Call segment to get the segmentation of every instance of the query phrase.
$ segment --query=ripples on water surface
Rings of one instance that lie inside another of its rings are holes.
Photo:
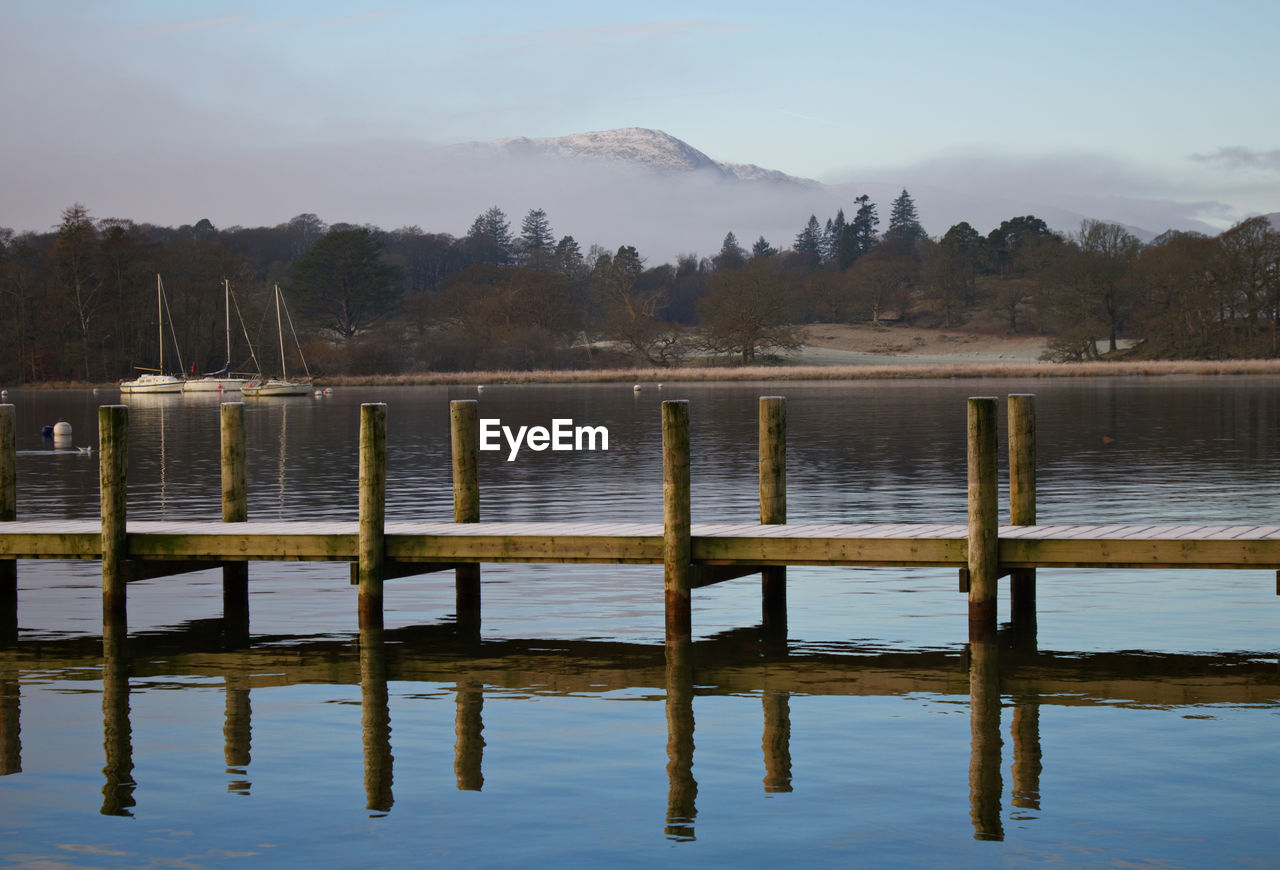
[[[965,604],[951,570],[790,568],[788,644],[760,636],[758,580],[745,578],[694,592],[695,643],[688,661],[663,654],[661,570],[646,566],[486,566],[480,640],[455,633],[451,576],[439,573],[388,584],[386,636],[359,644],[346,565],[254,563],[251,569],[252,645],[226,648],[218,571],[131,585],[129,642],[103,660],[97,563],[21,563],[19,644],[1,653],[0,856],[12,863],[76,866],[455,863],[482,865],[843,864],[868,865],[1275,866],[1277,681],[1275,576],[1269,572],[1041,571],[1037,639],[998,651],[965,651]],[[1037,392],[1041,521],[1275,523],[1280,499],[1277,392],[1268,378],[1171,378],[1092,381],[949,381],[727,385],[491,387],[481,394],[481,413],[518,426],[563,417],[610,428],[609,453],[482,453],[482,515],[487,519],[661,520],[660,410],[663,398],[691,399],[694,520],[756,521],[755,404],[762,393],[788,396],[790,521],[965,521],[965,397]],[[246,403],[251,518],[355,518],[359,402],[388,403],[388,519],[450,519],[447,399],[476,397],[470,388],[347,389],[323,399]],[[130,403],[130,516],[166,519],[219,517],[217,400],[135,396]],[[39,439],[40,425],[67,418],[79,444],[95,443],[96,407],[114,394],[13,391],[19,422],[19,515],[26,517],[97,517],[96,458],[53,451]]]

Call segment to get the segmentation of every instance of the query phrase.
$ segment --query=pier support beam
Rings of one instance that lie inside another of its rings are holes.
[[[999,575],[998,550],[998,503],[996,399],[991,397],[968,398],[967,437],[968,548],[967,561],[969,584],[969,637],[971,642],[985,642],[995,640],[997,627],[997,583]]]
[[[246,522],[248,518],[246,459],[247,454],[244,421],[244,404],[240,402],[220,404],[222,522]],[[249,613],[248,590],[248,561],[222,564],[224,630],[230,640],[238,641],[233,645],[240,645],[248,640]]]
[[[478,477],[480,428],[478,404],[477,400],[455,400],[450,402],[451,441],[454,523],[475,523],[480,521],[479,481]],[[464,563],[455,568],[456,620],[460,634],[478,637],[481,623],[481,571],[479,563]]]
[[[666,639],[668,643],[690,640],[691,636],[691,586],[693,571],[691,560],[691,500],[689,406],[687,399],[662,402],[664,545],[664,584]]]
[[[386,404],[365,403],[361,405],[359,463],[359,537],[358,552],[359,564],[358,617],[360,630],[380,630],[383,625],[383,591],[385,548],[386,441]]]
[[[769,396],[759,398],[759,474],[760,520],[762,524],[786,524],[786,401],[784,397]],[[765,634],[772,637],[786,637],[787,624],[786,566],[768,566],[762,570],[762,624]]]
[[[129,565],[126,552],[127,463],[128,441],[128,407],[124,405],[99,406],[99,453],[103,620],[104,642],[109,634],[124,634],[127,629],[126,585]]]
[[[16,424],[15,407],[11,404],[0,404],[0,522],[14,521],[17,517],[16,508]],[[0,559],[0,647],[16,642],[17,636],[17,559]]]
[[[1008,398],[1008,436],[1010,525],[1036,525],[1036,441],[1035,396],[1028,394],[1010,394]],[[1033,567],[1011,570],[1011,615],[1017,634],[1034,641],[1036,626],[1036,572]]]

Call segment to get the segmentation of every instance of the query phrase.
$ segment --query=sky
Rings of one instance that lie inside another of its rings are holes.
[[[1223,229],[1248,215],[1280,211],[1280,66],[1276,53],[1280,6],[1275,0],[1006,2],[686,0],[682,2],[414,2],[343,0],[191,2],[180,0],[0,0],[0,118],[0,225],[19,230],[49,230],[72,202],[84,203],[92,215],[176,225],[208,216],[217,225],[274,225],[306,211],[333,222],[409,225],[460,235],[500,191],[437,183],[429,156],[435,146],[519,136],[548,137],[625,127],[662,129],[718,160],[753,164],[825,182],[944,189],[962,196],[1000,195],[1160,230],[1171,227]],[[418,212],[394,191],[414,190]]]

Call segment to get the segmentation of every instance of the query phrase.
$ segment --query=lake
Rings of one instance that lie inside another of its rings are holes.
[[[693,592],[693,646],[666,650],[660,566],[484,565],[480,636],[456,627],[451,572],[388,581],[384,633],[361,638],[346,564],[251,563],[249,643],[224,631],[218,570],[130,584],[128,639],[104,653],[97,562],[19,562],[19,635],[0,656],[0,859],[13,866],[393,866],[433,863],[503,866],[779,865],[1169,867],[1278,866],[1274,822],[1280,807],[1280,676],[1275,572],[1040,570],[1035,636],[1005,632],[998,646],[968,648],[966,603],[953,569],[789,568],[786,639],[761,631],[759,578],[750,576]],[[965,397],[1037,394],[1040,522],[1275,523],[1280,505],[1280,392],[1270,376],[1154,378],[684,384],[448,387],[338,388],[325,397],[246,401],[250,519],[356,518],[359,404],[388,404],[388,520],[451,520],[448,400],[479,397],[481,414],[517,428],[563,418],[609,429],[609,451],[480,453],[483,520],[662,520],[660,401],[690,400],[694,521],[757,522],[756,415],[759,395],[787,396],[789,522],[966,522]],[[129,517],[140,519],[220,518],[217,396],[130,396]],[[9,390],[18,418],[18,511],[21,518],[97,517],[97,457],[52,447],[39,430],[61,418],[72,424],[74,445],[96,445],[97,405],[120,402],[118,392]]]

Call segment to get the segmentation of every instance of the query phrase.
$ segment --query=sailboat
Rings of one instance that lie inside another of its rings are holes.
[[[281,316],[282,294],[277,284],[274,288],[278,334],[281,359],[281,378],[271,379],[242,387],[243,396],[260,397],[304,396],[311,394],[311,389],[309,371],[305,382],[292,382],[288,380],[285,356],[285,349]],[[302,362],[305,371],[306,365],[304,357]],[[302,357],[300,345],[298,349],[300,358]],[[297,343],[296,332],[294,334],[295,345]],[[293,331],[292,322],[290,317],[291,332]]]
[[[163,287],[160,275],[157,273],[157,294],[159,341],[159,367],[155,370],[146,370],[137,378],[120,382],[121,394],[150,393],[182,393],[182,382],[178,377],[164,373],[164,341],[163,337],[164,307]],[[181,369],[181,359],[178,365]]]
[[[182,387],[183,392],[241,391],[250,381],[245,378],[231,376],[231,341],[230,318],[231,309],[229,280],[224,279],[225,324],[226,328],[226,360],[223,368],[217,372],[209,373],[198,379],[189,379],[184,381]]]

